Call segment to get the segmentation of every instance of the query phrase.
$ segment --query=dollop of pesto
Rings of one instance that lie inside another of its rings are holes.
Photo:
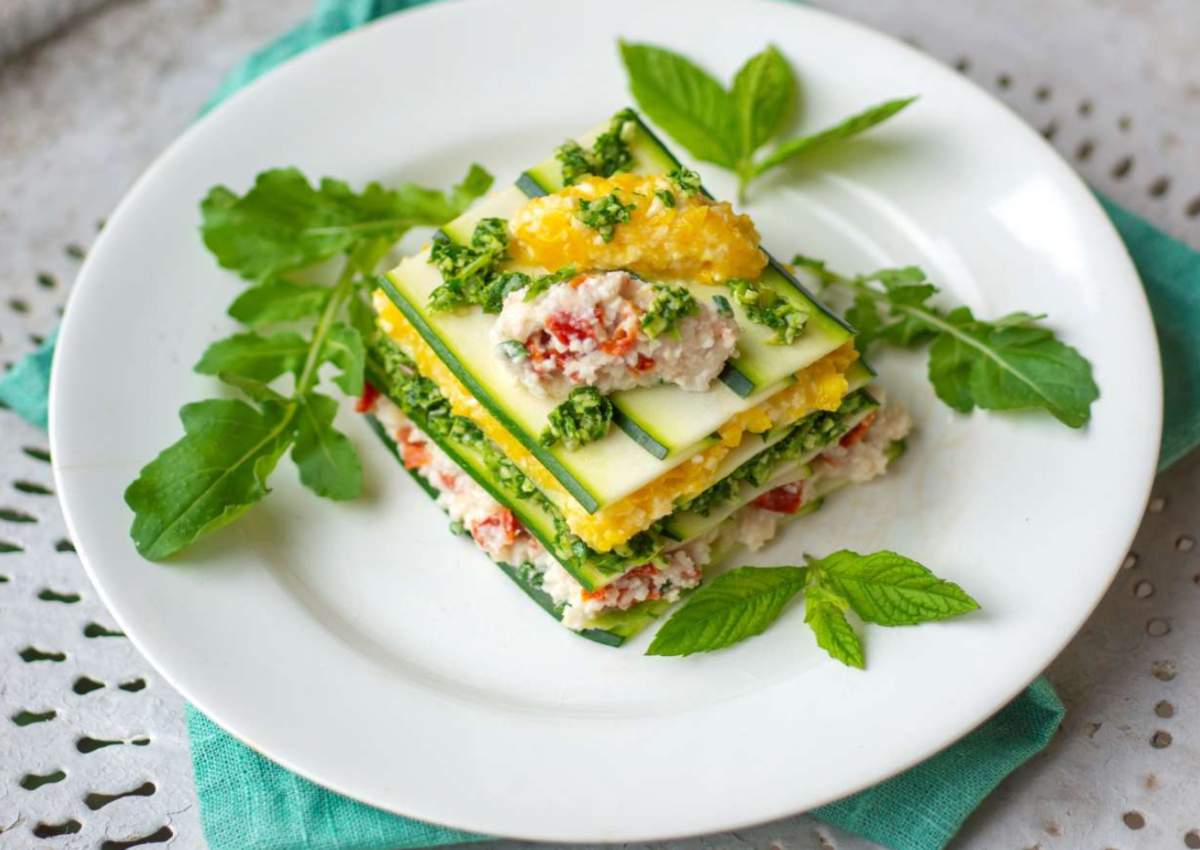
[[[615,189],[611,194],[590,201],[584,198],[579,199],[576,215],[583,224],[599,233],[604,242],[610,242],[614,235],[616,225],[629,222],[632,211],[636,208],[634,203],[625,204],[621,200],[618,193]]]
[[[698,311],[699,306],[690,291],[686,287],[654,284],[655,297],[641,318],[641,327],[647,337],[656,338],[664,333],[672,332],[678,336],[678,324],[681,319]]]
[[[633,156],[628,144],[628,138],[636,118],[632,110],[625,109],[615,114],[610,122],[609,128],[597,137],[590,152],[571,139],[556,149],[556,156],[561,165],[564,185],[572,185],[584,176],[591,175],[606,177],[627,169],[633,163]]]
[[[775,344],[793,344],[806,326],[809,316],[808,312],[771,289],[754,282],[743,279],[730,279],[727,285],[734,300],[743,307],[749,320],[776,331],[771,342]]]
[[[593,387],[577,387],[570,392],[567,398],[550,412],[546,427],[539,436],[539,441],[547,447],[561,441],[567,449],[572,451],[606,436],[613,418],[614,409],[610,400]]]

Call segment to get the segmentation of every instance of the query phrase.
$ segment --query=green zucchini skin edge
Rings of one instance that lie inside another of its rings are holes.
[[[527,580],[520,569],[503,562],[493,562],[531,599],[550,615],[561,622],[561,616],[558,608],[548,594]],[[601,644],[612,647],[619,647],[631,636],[599,628],[588,628],[577,632],[580,636]],[[399,462],[400,458],[396,444],[376,417],[368,414],[365,417],[370,427],[391,455]],[[420,488],[435,501],[439,494],[417,471],[404,469]]]
[[[374,284],[382,290],[437,355],[466,387],[473,397],[480,401],[508,432],[514,436],[559,482],[586,512],[593,513],[601,507],[596,497],[579,481],[544,447],[509,419],[508,414],[496,403],[490,392],[480,384],[468,370],[456,368],[457,359],[433,329],[428,326],[421,314],[398,290],[387,275],[379,275]]]

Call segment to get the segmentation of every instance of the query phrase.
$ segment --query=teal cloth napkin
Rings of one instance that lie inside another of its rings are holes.
[[[189,706],[187,720],[202,821],[211,850],[395,850],[480,840],[477,836],[393,815],[332,793],[280,767],[236,740]],[[811,812],[818,818],[896,850],[941,850],[967,817],[1003,778],[1049,743],[1065,710],[1049,683],[1041,677],[1010,704],[957,743],[906,772],[865,791]],[[1166,403],[1161,465],[1165,467],[1200,442],[1200,333],[1200,253],[1160,232],[1143,219],[1101,198],[1131,253],[1144,282],[1157,325],[1165,370]],[[431,0],[319,0],[313,16],[236,67],[206,106],[205,110],[277,64],[326,39],[386,14],[420,5]],[[54,337],[0,378],[0,402],[45,428],[48,383]]]

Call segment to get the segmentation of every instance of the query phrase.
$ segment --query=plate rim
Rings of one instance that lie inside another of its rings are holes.
[[[326,56],[378,28],[403,26],[410,17],[454,16],[464,6],[482,5],[496,0],[444,0],[383,17],[340,34],[275,67],[241,89],[185,129],[149,165],[123,195],[108,220],[116,224],[145,187],[185,151],[192,137],[201,131],[214,116],[265,87],[285,86],[287,78],[305,68],[322,64]],[[131,628],[124,613],[112,605],[109,593],[94,566],[85,542],[79,537],[73,509],[68,506],[63,468],[53,463],[53,476],[68,533],[77,546],[79,558],[101,601],[134,645],[167,683],[233,737],[270,760],[324,788],[404,817],[422,819],[421,815],[401,812],[389,801],[326,781],[293,761],[289,753],[270,753],[224,721],[207,699],[196,699],[185,673],[179,675],[158,663],[157,654],[138,637],[138,628]],[[1102,221],[1112,241],[1126,261],[1120,275],[1133,285],[1142,308],[1157,369],[1151,384],[1154,446],[1160,443],[1162,412],[1161,353],[1146,294],[1125,244],[1097,198],[1078,173],[1006,103],[971,80],[966,80],[975,95],[1006,112],[1013,132],[1023,132],[1053,156],[1061,176],[1086,194],[1085,207],[1070,203],[1075,214]],[[840,788],[805,806],[812,809],[861,791],[908,770],[978,728],[1027,687],[1032,678],[1012,689],[981,718],[954,726],[953,732],[929,736],[939,741],[917,757],[890,763],[887,769],[849,789]],[[948,76],[955,72],[892,35],[825,10],[780,0],[741,0],[739,11],[754,6],[785,8],[799,20],[807,16],[821,18],[847,30],[856,39],[882,39],[914,61]],[[1043,670],[1080,631],[1105,595],[1120,569],[1120,553],[1114,553],[1114,564],[1083,615],[1053,646],[1045,642],[1038,669]],[[64,403],[61,397],[63,358],[54,358],[50,377],[49,438],[53,457],[62,438],[56,412]],[[568,842],[615,840],[612,835],[585,835],[550,832],[516,834],[487,829],[492,836]],[[90,256],[81,268],[70,295],[61,326],[59,344],[70,339],[75,313],[69,309],[77,294],[90,280]],[[712,833],[711,824],[696,830],[619,834],[619,840],[633,842],[671,839]],[[744,828],[798,813],[794,807],[722,826],[724,830]],[[1151,462],[1136,489],[1144,511],[1157,470]],[[436,824],[475,833],[482,827],[439,815]],[[1139,525],[1135,522],[1122,551],[1128,551]],[[109,228],[97,238],[97,243],[108,239]],[[735,0],[710,0],[730,6]]]

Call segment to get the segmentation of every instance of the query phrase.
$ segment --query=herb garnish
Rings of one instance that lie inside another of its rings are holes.
[[[699,173],[682,166],[668,172],[668,178],[684,196],[689,197],[694,195],[701,191],[701,181]]]
[[[625,109],[613,116],[609,128],[597,137],[590,153],[573,140],[569,140],[556,149],[556,156],[561,164],[564,185],[571,186],[583,176],[592,175],[608,177],[617,172],[627,169],[634,159],[628,145],[628,129],[635,117],[631,110]]]
[[[778,473],[786,463],[811,454],[832,444],[849,431],[856,417],[874,403],[864,390],[846,395],[837,411],[818,411],[810,414],[792,426],[785,437],[753,456],[724,477],[695,496],[678,503],[677,508],[707,516],[716,508],[731,505],[738,497],[744,486],[754,488],[762,486]]]
[[[1017,311],[990,322],[976,318],[967,306],[945,311],[927,303],[938,290],[918,267],[887,269],[852,278],[831,272],[821,263],[799,255],[792,261],[814,273],[823,284],[837,287],[855,298],[846,318],[858,328],[857,342],[864,348],[878,341],[906,349],[929,343],[928,375],[938,397],[951,407],[966,414],[976,407],[993,410],[1043,409],[1068,426],[1076,429],[1089,422],[1091,405],[1099,396],[1090,364],[1077,350],[1058,340],[1052,331],[1038,324],[1043,317]]]
[[[621,201],[617,189],[610,194],[590,201],[581,197],[578,202],[577,217],[586,226],[597,231],[604,242],[610,242],[613,238],[616,225],[629,222],[631,213],[635,208],[635,203],[626,204]]]
[[[742,306],[750,320],[775,331],[775,336],[769,341],[773,344],[793,344],[806,326],[809,316],[807,311],[779,294],[775,290],[744,279],[732,279],[726,282],[734,301]]]
[[[476,224],[469,244],[464,245],[445,238],[435,240],[430,250],[430,261],[441,273],[444,281],[430,293],[429,308],[436,311],[451,311],[478,304],[485,313],[500,313],[505,295],[526,285],[529,277],[518,272],[503,272],[498,267],[507,257],[508,236],[506,220],[498,218],[483,218]]]
[[[784,56],[772,45],[747,60],[738,71],[729,90],[688,58],[665,48],[620,41],[620,52],[628,74],[630,87],[639,105],[650,117],[697,158],[732,170],[739,178],[738,199],[744,199],[746,188],[753,179],[777,166],[816,149],[866,131],[907,107],[915,98],[895,99],[872,107],[822,131],[784,141],[763,158],[755,160],[756,152],[783,129],[797,99],[794,74]]]
[[[654,339],[666,332],[672,332],[678,337],[678,324],[681,318],[697,313],[699,306],[691,292],[686,287],[654,284],[652,288],[655,293],[655,297],[641,318],[641,328],[649,338]]]
[[[332,425],[338,403],[317,391],[322,364],[331,363],[340,371],[335,383],[346,393],[357,395],[363,388],[364,335],[374,324],[365,294],[376,265],[405,231],[416,225],[436,226],[458,215],[491,185],[491,175],[474,165],[463,182],[447,193],[407,184],[391,190],[373,182],[357,194],[343,182],[325,178],[314,188],[297,169],[275,169],[259,174],[253,187],[241,197],[225,187],[215,187],[201,203],[203,240],[221,266],[259,283],[234,301],[229,314],[247,325],[261,326],[283,321],[305,321],[304,331],[242,332],[210,345],[195,370],[214,375],[241,392],[245,399],[213,399],[187,404],[180,411],[185,435],[146,465],[124,494],[135,515],[130,534],[140,554],[152,561],[168,557],[200,537],[235,520],[268,492],[267,479],[289,448],[303,483],[317,494],[332,499],[353,499],[362,489],[361,465],[352,443]],[[283,275],[343,255],[342,271],[331,288],[294,284]],[[269,384],[286,373],[295,378],[289,395],[276,392]]]
[[[576,276],[575,266],[566,266],[555,272],[537,277],[530,282],[523,296],[524,301],[528,302],[534,300],[554,285],[570,279]]]
[[[670,208],[674,208],[676,205],[676,201],[674,193],[669,190],[661,189],[654,193],[656,197],[660,200],[665,207]]]
[[[551,446],[561,440],[567,449],[573,451],[606,435],[614,414],[612,402],[594,387],[586,386],[572,389],[567,398],[550,412],[546,427],[540,435],[539,440],[543,446]]]
[[[646,654],[679,656],[722,649],[763,632],[778,619],[789,602],[802,592],[805,597],[805,621],[814,632],[818,645],[835,659],[855,668],[866,667],[861,639],[845,615],[848,610],[867,623],[885,626],[902,626],[943,620],[978,609],[980,605],[956,584],[936,577],[930,570],[915,561],[888,550],[865,555],[848,550],[840,550],[822,559],[807,558],[806,566],[740,567],[698,588],[656,634]]]

